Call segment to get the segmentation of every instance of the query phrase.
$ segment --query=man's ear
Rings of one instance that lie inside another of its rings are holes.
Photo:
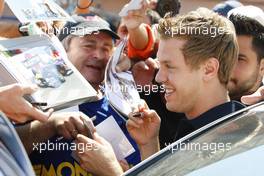
[[[260,63],[260,75],[263,76],[264,76],[264,58],[261,58]]]
[[[211,57],[213,58],[210,58],[206,61],[205,62],[203,68],[203,75],[204,73],[203,78],[205,82],[206,80],[206,82],[216,77],[217,77],[219,68],[219,61],[215,58]]]

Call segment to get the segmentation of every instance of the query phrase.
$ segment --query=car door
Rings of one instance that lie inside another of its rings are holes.
[[[179,176],[184,175],[195,176],[212,175],[216,176],[229,175],[238,175],[242,176],[251,175],[263,175],[263,171],[264,151],[264,103],[262,103],[246,108],[245,109],[224,117],[200,129],[177,141],[141,163],[125,173],[124,175],[155,176]]]

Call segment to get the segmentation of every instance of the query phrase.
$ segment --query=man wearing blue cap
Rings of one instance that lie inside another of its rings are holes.
[[[227,17],[228,12],[233,9],[237,7],[239,7],[243,5],[243,4],[238,1],[234,0],[228,0],[222,3],[220,3],[215,6],[214,7],[212,10],[220,15]]]
[[[104,74],[107,63],[114,49],[114,41],[120,37],[111,30],[108,23],[98,16],[86,16],[88,17],[74,16],[76,23],[68,22],[61,30],[58,37],[61,41],[67,53],[69,59],[73,64],[98,93],[98,101],[83,104],[79,105],[78,109],[90,117],[97,116],[93,123],[96,125],[103,123],[107,120],[111,119],[121,130],[130,146],[129,151],[126,149],[121,152],[126,152],[125,161],[121,161],[120,165],[129,166],[126,164],[135,165],[140,161],[140,155],[137,146],[130,136],[126,128],[124,119],[116,112],[112,108],[108,103],[104,96],[100,86],[104,79]],[[42,130],[46,125],[55,132],[49,138],[47,145],[55,145],[54,150],[45,150],[40,153],[40,151],[34,151],[30,154],[30,158],[36,173],[40,173],[40,175],[88,175],[88,172],[82,168],[78,162],[78,157],[74,157],[74,150],[80,150],[80,146],[83,146],[81,150],[97,150],[91,146],[75,144],[72,139],[76,139],[77,134],[83,134],[82,132],[81,125],[78,123],[79,119],[66,119],[50,118],[46,124],[42,125]],[[60,145],[70,146],[70,150],[68,149],[55,148]],[[111,135],[116,129],[106,128],[105,130]],[[123,140],[120,149],[120,151],[124,145],[124,141]],[[97,134],[92,137],[97,140]],[[110,144],[105,140],[102,141],[106,143],[110,146]],[[119,163],[116,164],[120,167]]]

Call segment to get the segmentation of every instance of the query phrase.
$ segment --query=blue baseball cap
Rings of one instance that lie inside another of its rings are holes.
[[[120,39],[120,38],[115,32],[111,30],[109,23],[100,17],[96,15],[83,17],[84,16],[79,16],[76,15],[71,17],[76,21],[74,22],[67,22],[64,26],[60,31],[58,35],[57,35],[60,41],[61,41],[69,35],[83,36],[86,35],[94,33],[92,32],[96,32],[100,31],[108,33],[113,39]]]
[[[228,12],[233,9],[237,7],[243,6],[243,4],[238,1],[233,0],[230,0],[226,1],[224,3],[220,3],[215,6],[212,10],[217,13],[223,16],[227,17]]]

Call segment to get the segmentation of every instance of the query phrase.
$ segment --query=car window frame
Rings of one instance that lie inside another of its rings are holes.
[[[171,154],[170,148],[175,148],[177,145],[177,149],[179,149],[179,147],[180,143],[184,143],[192,140],[204,134],[210,130],[224,123],[237,117],[242,114],[251,110],[259,106],[264,105],[264,101],[262,101],[258,103],[244,108],[222,117],[212,122],[189,134],[169,145],[158,152],[154,154],[145,160],[141,162],[135,166],[124,173],[125,176],[133,176],[138,174],[145,170],[152,165],[160,160],[166,156]],[[178,153],[178,150],[174,151]]]

